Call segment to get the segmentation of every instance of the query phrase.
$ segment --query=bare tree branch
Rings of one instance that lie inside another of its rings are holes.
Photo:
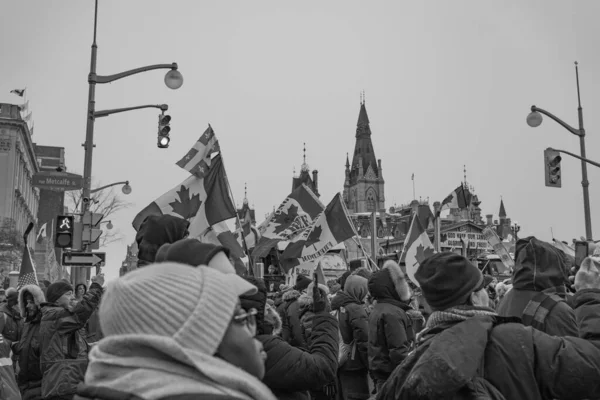
[[[24,244],[21,234],[17,231],[15,221],[10,218],[4,218],[0,226],[0,268],[8,268],[12,270],[18,269],[20,267]]]
[[[104,215],[103,221],[108,221],[112,215],[122,210],[129,208],[132,204],[126,201],[115,192],[114,187],[111,187],[92,194],[90,209],[93,213],[99,213]],[[82,191],[70,191],[66,193],[65,203],[71,213],[79,212],[82,199]],[[103,228],[103,233],[100,239],[100,247],[104,247],[112,243],[122,240],[123,236],[118,229],[107,230]]]

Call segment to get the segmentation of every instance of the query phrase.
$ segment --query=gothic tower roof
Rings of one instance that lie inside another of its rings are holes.
[[[354,184],[357,180],[361,178],[359,171],[360,167],[362,167],[362,175],[365,175],[370,166],[376,177],[380,177],[378,165],[371,138],[370,124],[366,109],[365,102],[362,100],[357,124],[356,135],[356,143],[351,165],[350,184]]]
[[[506,213],[504,204],[502,198],[501,201],[499,213],[499,217],[501,218],[505,218],[507,215]]]

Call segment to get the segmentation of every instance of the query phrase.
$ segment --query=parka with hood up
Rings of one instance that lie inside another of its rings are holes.
[[[42,317],[40,329],[42,383],[42,393],[44,398],[61,397],[71,397],[76,393],[77,385],[83,381],[88,362],[87,358],[88,352],[87,344],[80,332],[81,328],[86,324],[94,310],[98,307],[104,290],[99,284],[94,282],[83,298],[71,311],[52,303],[42,303]]]
[[[368,349],[369,367],[372,377],[384,382],[392,372],[407,356],[414,338],[411,318],[406,314],[411,308],[409,304],[411,297],[411,292],[401,267],[393,261],[387,261],[381,270],[373,273],[368,283],[369,293],[375,298],[376,302],[369,317],[369,342]]]
[[[534,237],[519,239],[516,245],[515,260],[512,282],[513,288],[504,297],[498,306],[497,311],[500,316],[522,318],[525,309],[530,301],[540,292],[553,293],[559,293],[564,292],[565,285],[568,281],[568,265],[564,253],[550,244],[539,240]],[[545,332],[550,335],[559,336],[578,336],[578,330],[574,310],[565,302],[559,302],[552,309],[545,319]]]
[[[138,247],[138,266],[145,266],[154,263],[158,250],[162,245],[173,243],[186,237],[188,234],[189,221],[170,215],[166,215],[156,216],[152,215],[147,217],[140,225],[136,236],[136,240]]]
[[[368,363],[368,342],[369,320],[368,309],[364,301],[368,293],[368,278],[357,274],[353,274],[346,279],[344,289],[338,292],[331,302],[332,311],[338,311],[339,330],[344,343],[348,345],[354,343],[354,347],[353,352],[344,364],[340,366],[340,369],[348,371],[367,370],[369,366]]]
[[[19,372],[17,378],[22,393],[27,391],[38,390],[41,396],[41,388],[42,374],[40,366],[40,339],[39,334],[42,315],[40,307],[45,301],[45,297],[41,288],[35,285],[28,285],[21,288],[18,295],[18,303],[20,312],[24,322],[23,332],[20,341],[16,347],[15,352],[19,357]],[[25,296],[26,292],[32,295],[34,303],[39,307],[37,313],[31,317],[27,315]]]

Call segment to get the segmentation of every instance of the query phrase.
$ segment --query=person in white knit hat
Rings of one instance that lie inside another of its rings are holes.
[[[260,381],[263,377],[265,356],[260,343],[254,337],[254,317],[256,310],[244,311],[240,305],[239,295],[256,293],[256,287],[235,274],[225,274],[208,267],[191,268],[187,265],[165,262],[138,269],[108,284],[99,312],[100,321],[105,337],[91,350],[84,385],[80,386],[76,399],[105,400],[119,398],[138,398],[146,400],[239,399],[276,400],[270,390]]]

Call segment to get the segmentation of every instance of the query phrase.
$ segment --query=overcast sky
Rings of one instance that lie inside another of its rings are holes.
[[[483,212],[497,215],[502,195],[508,215],[522,225],[520,236],[531,235],[550,241],[552,228],[556,237],[567,241],[585,234],[579,160],[564,157],[562,190],[544,187],[543,149],[550,146],[579,153],[578,139],[548,118],[538,129],[528,128],[525,119],[532,104],[548,110],[574,125],[578,124],[574,61],[579,60],[588,156],[600,161],[600,56],[598,50],[600,1],[531,1],[333,1],[325,2],[100,0],[98,23],[98,74],[107,75],[144,65],[177,62],[185,79],[182,88],[173,92],[163,84],[164,71],[152,71],[96,88],[96,110],[167,102],[172,119],[171,148],[156,148],[157,110],[141,110],[96,120],[93,176],[101,184],[130,179],[132,208],[110,217],[116,229],[120,229],[127,240],[108,246],[106,275],[114,279],[135,233],[130,222],[141,208],[186,178],[189,174],[175,165],[210,123],[221,144],[226,168],[238,206],[244,197],[244,182],[248,182],[248,199],[256,206],[258,222],[291,191],[292,172],[302,164],[302,143],[306,141],[309,166],[320,171],[319,189],[325,204],[343,187],[346,152],[353,152],[360,93],[364,88],[376,157],[382,159],[387,207],[412,201],[411,174],[415,173],[416,196],[440,201],[463,180],[463,164],[467,165],[467,178],[482,202]],[[9,91],[26,86],[35,125],[35,143],[65,147],[68,171],[83,173],[85,129],[94,4],[92,0],[51,1],[1,1],[0,102],[20,103]],[[592,213],[596,237],[600,234],[600,173],[596,167],[589,167]]]

